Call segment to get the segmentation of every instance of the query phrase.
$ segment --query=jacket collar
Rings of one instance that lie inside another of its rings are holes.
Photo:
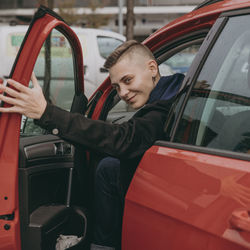
[[[150,94],[147,104],[153,103],[154,102],[158,100],[167,100],[171,98],[176,95],[181,85],[184,75],[182,74],[176,74],[169,76],[165,76],[161,77],[155,87]]]

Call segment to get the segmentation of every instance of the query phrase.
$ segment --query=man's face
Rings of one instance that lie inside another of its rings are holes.
[[[123,100],[135,109],[142,107],[147,101],[151,92],[154,87],[154,83],[152,78],[155,74],[150,65],[151,60],[138,55],[133,57],[125,56],[121,59],[113,66],[109,70],[111,82],[112,86],[116,89],[118,94],[121,98]]]

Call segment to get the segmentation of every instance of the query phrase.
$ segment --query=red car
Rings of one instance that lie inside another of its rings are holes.
[[[144,155],[139,165],[126,195],[122,234],[122,250],[149,250],[212,249],[229,250],[250,249],[250,119],[250,1],[227,0],[223,1],[205,1],[190,13],[170,23],[143,41],[154,53],[160,65],[170,65],[169,61],[176,62],[185,52],[195,59],[187,65],[188,70],[179,94],[174,103],[165,127],[166,139],[155,143]],[[71,145],[54,135],[49,134],[34,125],[32,121],[22,118],[17,114],[0,114],[0,250],[46,250],[55,249],[56,240],[60,234],[82,237],[78,244],[68,249],[87,249],[91,219],[91,208],[93,169],[103,156]],[[84,78],[81,47],[78,38],[68,25],[53,12],[42,6],[36,13],[14,64],[10,77],[28,86],[31,73],[34,70],[44,91],[47,100],[73,112],[80,112],[93,119],[101,119],[109,122],[118,123],[128,119],[132,112],[123,104],[119,103],[108,79],[101,85],[87,103],[84,93]]]

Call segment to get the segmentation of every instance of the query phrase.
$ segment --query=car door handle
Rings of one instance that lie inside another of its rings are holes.
[[[229,221],[231,225],[234,229],[242,230],[245,231],[250,232],[250,211],[249,211],[246,209],[238,209],[233,212]]]
[[[57,142],[46,142],[28,146],[27,145],[24,149],[25,155],[27,160],[33,160],[45,157],[65,156],[69,156],[73,154],[73,150],[72,145],[66,142],[62,142],[61,141]]]

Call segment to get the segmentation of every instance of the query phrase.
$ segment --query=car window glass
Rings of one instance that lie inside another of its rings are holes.
[[[50,37],[48,37],[40,51],[34,68],[34,72],[42,89],[46,99],[48,103],[51,103],[66,110],[70,110],[74,95],[75,91],[73,58],[71,46],[65,36],[59,32],[55,30],[53,30]],[[22,120],[24,125],[21,129],[22,132],[26,134],[37,134],[41,133],[41,129],[33,124],[32,119],[27,119],[23,118]],[[50,49],[46,49],[47,45]],[[30,88],[32,85],[30,81]]]
[[[168,66],[172,73],[181,73],[186,74],[194,58],[200,47],[200,44],[194,44],[196,45],[192,45],[180,51],[169,58],[160,65]]]
[[[97,41],[100,55],[104,58],[106,59],[114,50],[116,48],[123,43],[123,41],[115,38],[102,36],[97,36]]]
[[[5,46],[7,56],[3,63],[1,65],[0,73],[1,77],[9,78],[8,77],[9,73],[10,74],[12,66],[14,62],[20,47],[24,38],[25,34],[25,27],[23,28],[24,30],[22,31],[18,30],[14,31],[14,29],[12,32],[12,26],[9,27],[10,32],[6,38],[5,37],[6,41],[5,43],[6,47]],[[18,26],[14,28],[21,28]]]
[[[227,24],[217,40],[204,65],[189,98],[175,136],[174,141],[189,144],[238,152],[249,152],[250,148],[250,71],[249,67],[250,61],[250,31],[248,23],[250,20],[249,14],[244,16],[234,17],[230,18]]]

